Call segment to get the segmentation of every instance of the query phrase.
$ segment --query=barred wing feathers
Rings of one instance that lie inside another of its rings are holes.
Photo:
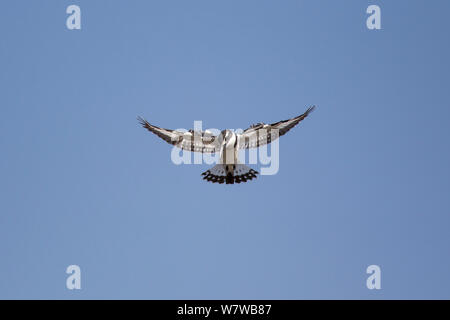
[[[253,125],[247,129],[240,135],[239,140],[239,148],[241,149],[256,148],[260,146],[268,144],[277,139],[281,136],[285,134],[291,129],[308,116],[308,114],[314,110],[315,106],[311,106],[313,107],[308,108],[306,112],[296,117],[289,119],[270,124],[260,123]]]
[[[184,132],[175,130],[160,128],[151,124],[143,118],[139,117],[138,116],[138,120],[144,128],[155,134],[167,142],[184,150],[194,152],[209,153],[213,153],[218,152],[219,148],[217,136],[213,135],[207,131],[195,131],[191,130]]]

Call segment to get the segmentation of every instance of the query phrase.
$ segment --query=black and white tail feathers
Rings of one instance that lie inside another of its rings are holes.
[[[203,179],[213,183],[224,184],[222,183],[231,184],[245,182],[257,178],[258,172],[254,170],[243,164],[219,164],[206,171],[202,173]]]

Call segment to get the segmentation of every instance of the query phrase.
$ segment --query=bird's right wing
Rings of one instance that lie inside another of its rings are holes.
[[[291,129],[308,116],[308,114],[314,110],[315,106],[311,106],[313,107],[308,108],[304,113],[296,117],[289,119],[270,124],[260,123],[252,126],[247,129],[240,135],[239,140],[239,148],[241,149],[256,148],[260,146],[268,144],[277,139],[281,136],[285,134]]]
[[[185,150],[193,152],[209,153],[213,153],[218,152],[219,148],[219,143],[218,138],[207,131],[195,131],[191,130],[184,132],[180,131],[161,128],[150,124],[144,119],[138,116],[138,120],[144,128],[155,134],[170,144]]]

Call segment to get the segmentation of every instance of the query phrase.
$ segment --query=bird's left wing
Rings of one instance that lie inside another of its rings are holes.
[[[308,116],[308,114],[314,110],[315,106],[311,106],[307,111],[300,115],[291,119],[285,120],[270,124],[259,123],[250,127],[243,132],[239,137],[239,148],[241,149],[256,148],[260,146],[268,144],[275,140],[286,133],[304,119]]]
[[[217,143],[218,141],[217,136],[212,135],[209,131],[195,131],[191,130],[184,132],[176,130],[165,129],[152,125],[144,119],[138,116],[138,120],[144,128],[155,134],[170,144],[185,150],[193,152],[210,153],[216,153],[219,149]]]

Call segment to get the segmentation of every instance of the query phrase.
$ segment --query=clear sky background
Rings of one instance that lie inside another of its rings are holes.
[[[265,299],[346,298],[367,299],[450,298],[450,180],[449,1],[313,1],[223,0],[161,1],[49,1],[7,1],[0,8],[0,298]],[[318,109],[280,140],[280,171],[241,185],[208,184],[199,177],[210,165],[174,165],[170,159],[171,146],[140,127],[136,119],[139,114],[155,125],[176,129],[193,127],[193,120],[202,120],[205,128],[245,128],[256,122],[273,122],[299,115],[314,103]],[[366,29],[366,9],[372,3],[382,7],[382,30],[373,31]],[[73,263],[82,267],[82,290],[66,290],[66,268]],[[73,3],[82,7],[82,30],[66,29],[66,8]],[[381,291],[366,289],[366,267],[373,264],[382,267]]]

